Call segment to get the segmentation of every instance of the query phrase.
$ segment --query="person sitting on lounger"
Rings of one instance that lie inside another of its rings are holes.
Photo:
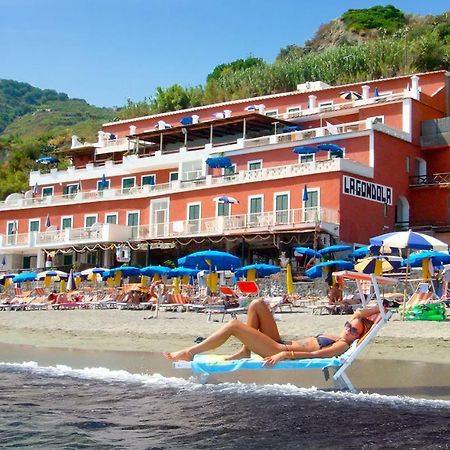
[[[173,361],[184,360],[188,361],[192,360],[195,354],[205,352],[219,347],[225,343],[232,335],[242,342],[243,346],[238,352],[226,359],[238,359],[250,357],[251,351],[264,358],[267,365],[272,365],[282,360],[289,359],[302,359],[331,357],[340,355],[346,351],[355,340],[360,338],[368,332],[373,324],[369,317],[379,312],[378,307],[369,308],[356,311],[350,320],[346,322],[342,331],[339,336],[325,333],[295,341],[283,341],[273,316],[268,307],[262,299],[252,301],[249,307],[247,325],[236,319],[230,321],[202,342],[184,349],[177,352],[164,352],[164,356]]]

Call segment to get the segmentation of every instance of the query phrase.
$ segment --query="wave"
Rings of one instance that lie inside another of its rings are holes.
[[[141,374],[133,373],[123,370],[114,370],[102,367],[89,367],[81,369],[75,369],[65,365],[47,366],[40,366],[37,362],[30,361],[19,363],[0,362],[0,372],[30,372],[39,376],[56,378],[65,377],[102,382],[110,382],[128,384],[134,384],[156,388],[171,388],[192,392],[193,390],[204,391],[226,394],[242,394],[259,396],[264,395],[311,397],[324,400],[346,402],[367,402],[401,409],[415,407],[446,409],[450,410],[450,401],[442,400],[418,399],[405,396],[391,396],[374,393],[353,393],[342,391],[324,391],[314,387],[304,388],[289,384],[277,384],[235,383],[225,382],[218,384],[203,384],[193,377],[187,379],[175,377],[167,377],[156,373],[152,374]]]

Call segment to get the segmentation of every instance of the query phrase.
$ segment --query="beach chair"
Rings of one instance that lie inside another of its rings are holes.
[[[180,294],[167,294],[167,303],[160,303],[159,306],[160,309],[176,311],[188,311],[189,306],[190,304],[186,295]],[[152,302],[151,305],[155,305],[155,302]]]
[[[255,357],[236,360],[224,360],[225,356],[219,355],[197,354],[192,361],[178,361],[173,363],[173,367],[177,369],[191,369],[193,373],[199,377],[200,381],[205,382],[210,374],[232,372],[240,370],[302,370],[321,369],[327,381],[330,375],[336,388],[345,390],[356,391],[346,372],[360,354],[373,340],[392,315],[392,311],[384,311],[379,285],[392,285],[397,283],[396,279],[382,277],[371,274],[362,274],[358,272],[341,271],[334,274],[345,279],[355,280],[358,284],[362,281],[370,281],[373,287],[374,298],[380,309],[380,313],[373,319],[374,323],[369,332],[358,340],[353,342],[349,349],[341,355],[336,357],[289,360],[284,360],[269,368],[265,367],[263,359],[259,357]]]

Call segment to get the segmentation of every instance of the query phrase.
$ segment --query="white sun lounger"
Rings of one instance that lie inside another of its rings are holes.
[[[232,372],[239,370],[300,370],[321,369],[324,373],[325,379],[328,379],[330,369],[333,373],[332,379],[336,388],[357,392],[346,373],[346,371],[363,350],[376,336],[392,315],[391,311],[385,312],[383,307],[380,293],[379,284],[391,285],[397,283],[397,280],[368,274],[363,274],[346,271],[334,273],[336,275],[348,279],[354,280],[358,283],[369,280],[374,288],[375,298],[380,310],[374,324],[366,335],[359,340],[354,342],[346,352],[338,357],[289,360],[282,361],[270,367],[266,367],[262,358],[256,357],[227,361],[221,355],[195,355],[194,360],[189,362],[179,361],[173,363],[173,367],[177,369],[191,369],[196,376],[205,383],[209,374]]]

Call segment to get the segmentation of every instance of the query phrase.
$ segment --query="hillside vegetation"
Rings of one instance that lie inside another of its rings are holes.
[[[3,162],[0,166],[0,174],[4,181],[0,187],[0,198],[14,191],[26,189],[28,171],[35,166],[34,160],[43,153],[49,153],[68,145],[71,135],[76,134],[83,139],[93,140],[102,122],[176,110],[217,102],[294,90],[299,83],[318,80],[331,84],[337,84],[442,69],[450,69],[450,14],[446,12],[438,16],[416,16],[404,13],[393,6],[389,5],[363,9],[350,9],[339,18],[320,26],[314,36],[303,45],[293,44],[281,49],[273,64],[255,56],[219,65],[207,76],[204,85],[187,87],[177,84],[167,87],[158,87],[152,97],[135,102],[129,100],[125,106],[117,111],[88,105],[84,100],[69,99],[67,95],[51,90],[42,90],[23,83],[7,80],[0,80],[0,157]]]

